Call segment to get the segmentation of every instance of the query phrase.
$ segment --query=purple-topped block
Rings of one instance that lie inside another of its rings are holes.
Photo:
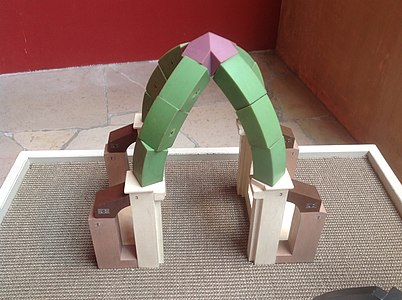
[[[198,62],[208,68],[210,76],[212,76],[221,63],[225,61],[231,57],[237,54],[238,52],[234,43],[228,40],[213,33],[209,32],[194,40],[189,43],[184,51],[183,50],[182,56],[186,56]]]

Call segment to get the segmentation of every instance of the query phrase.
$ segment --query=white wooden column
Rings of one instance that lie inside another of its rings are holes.
[[[165,181],[153,184],[145,187],[141,187],[134,175],[131,171],[127,171],[125,183],[124,193],[129,195],[133,221],[133,227],[135,242],[136,253],[139,267],[149,267],[147,268],[157,267],[164,261],[163,248],[161,201],[165,198],[166,192],[165,185]]]
[[[283,218],[288,194],[288,190],[293,189],[292,181],[287,170],[281,179],[272,187],[261,182],[251,177],[249,195],[252,196],[253,202],[250,220],[250,224],[248,246],[247,250],[249,261],[253,261],[256,265],[263,264],[274,264],[276,260],[282,225]]]
[[[248,141],[243,128],[239,120],[237,119],[236,124],[237,122],[238,132],[240,136],[239,153],[238,163],[237,180],[237,194],[246,197],[249,183],[250,179],[250,172],[252,164],[252,157],[251,148]],[[246,207],[249,209],[249,206]]]

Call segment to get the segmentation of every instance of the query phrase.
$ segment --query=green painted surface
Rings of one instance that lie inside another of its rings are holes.
[[[251,105],[237,111],[236,113],[239,118],[251,146],[262,148],[268,148],[278,141],[282,136],[280,125],[276,113],[268,96],[265,95]]]
[[[253,166],[253,174],[254,178],[262,182],[271,186],[275,185],[280,178],[284,175],[286,168],[286,149],[284,139],[283,137],[273,145],[269,148],[265,148],[251,147],[252,152]]]
[[[182,55],[182,48],[180,45],[171,49],[166,53],[159,59],[158,63],[166,78],[170,78],[169,77],[181,60],[182,58],[181,53]]]
[[[155,69],[151,75],[151,76],[146,87],[146,92],[150,95],[152,100],[156,99],[166,82],[166,79],[159,65],[155,68]]]
[[[140,133],[139,138],[157,151],[164,150],[172,146],[177,135],[188,114],[185,112],[179,110],[166,101],[162,97],[157,97],[151,107],[148,113]]]
[[[262,84],[264,84],[264,82],[263,77],[258,65],[250,55],[250,54],[243,49],[237,46],[236,47],[240,55],[250,67],[253,71]]]
[[[142,105],[142,121],[144,122],[145,119],[153,103],[153,100],[150,95],[146,92],[144,94]]]
[[[219,66],[214,76],[214,80],[221,89],[232,104],[235,109],[238,110],[243,108],[253,103],[258,99],[265,95],[266,91],[264,86],[256,76],[253,71],[239,53],[224,62]]]
[[[210,79],[208,70],[197,62],[187,57],[181,57],[181,49],[186,45],[183,44],[172,49],[161,58],[147,85],[146,92],[144,96],[142,113],[144,123],[134,153],[134,173],[142,187],[163,180],[164,166],[168,148],[172,146],[177,135],[190,110]],[[214,79],[236,110],[251,146],[254,165],[254,177],[259,180],[269,185],[274,185],[282,176],[286,169],[286,152],[285,143],[275,111],[265,89],[263,78],[257,64],[247,52],[238,47],[239,54],[232,57],[220,65],[215,74]]]
[[[138,139],[135,146],[135,154],[133,157],[133,172],[141,186],[145,186],[162,181],[163,179],[165,162],[167,158],[168,150],[156,151],[151,147],[139,139]]]
[[[184,56],[168,79],[161,91],[159,95],[162,98],[178,109],[188,113],[201,93],[207,85],[210,79],[207,68],[192,59]]]
[[[254,64],[251,66],[252,70],[262,84],[265,86],[264,80],[262,74],[258,65],[255,61]]]
[[[251,57],[249,53],[240,47],[238,46],[236,46],[236,48],[241,57],[242,57],[247,64],[251,67],[255,62],[253,58]]]

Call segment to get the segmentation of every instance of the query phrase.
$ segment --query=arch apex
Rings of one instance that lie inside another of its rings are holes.
[[[186,56],[193,59],[203,65],[208,69],[210,76],[213,76],[216,70],[220,64],[238,53],[236,46],[236,44],[227,39],[210,32],[209,32],[197,38],[189,43],[183,52],[182,56]]]

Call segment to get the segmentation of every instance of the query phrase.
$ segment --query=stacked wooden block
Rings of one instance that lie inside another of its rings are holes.
[[[325,214],[322,205],[313,189],[290,179],[295,173],[298,148],[291,131],[281,127],[264,85],[263,78],[256,62],[242,49],[230,41],[209,32],[193,41],[173,48],[160,59],[146,87],[143,100],[142,114],[136,114],[134,123],[111,132],[105,150],[105,160],[109,181],[109,188],[98,192],[89,216],[89,223],[98,264],[100,268],[129,267],[157,267],[164,261],[163,248],[161,202],[165,197],[164,167],[168,152],[193,105],[212,77],[230,101],[239,119],[240,144],[239,165],[237,188],[239,193],[247,199],[250,222],[248,249],[249,259],[257,264],[313,260]],[[280,243],[281,226],[287,200],[295,203],[298,210],[293,219],[289,237],[290,250]],[[123,219],[131,229],[130,234],[134,237],[135,245],[123,241],[122,226]],[[133,159],[133,172],[129,171],[126,149],[136,141]],[[310,247],[302,246],[305,241],[309,241]],[[310,234],[312,225],[314,233]],[[294,187],[294,192],[288,192]]]
[[[167,151],[173,144],[177,135],[189,112],[201,92],[206,86],[209,80],[208,69],[197,62],[187,57],[182,57],[182,46],[177,46],[171,50],[160,59],[157,67],[154,71],[147,85],[144,96],[142,112],[142,120],[144,123],[135,147],[134,156],[134,173],[141,186],[146,186],[163,180],[164,167],[167,156]]]
[[[167,149],[172,146],[177,135],[189,112],[200,94],[208,83],[211,76],[230,101],[242,123],[250,144],[254,165],[254,174],[255,178],[269,185],[274,185],[285,173],[286,161],[285,144],[275,111],[267,94],[262,76],[257,64],[248,53],[228,40],[211,33],[208,33],[187,44],[180,45],[172,49],[161,58],[147,85],[143,100],[142,119],[144,123],[137,141],[134,153],[134,173],[141,186],[146,186],[163,180],[164,166],[167,156]]]

